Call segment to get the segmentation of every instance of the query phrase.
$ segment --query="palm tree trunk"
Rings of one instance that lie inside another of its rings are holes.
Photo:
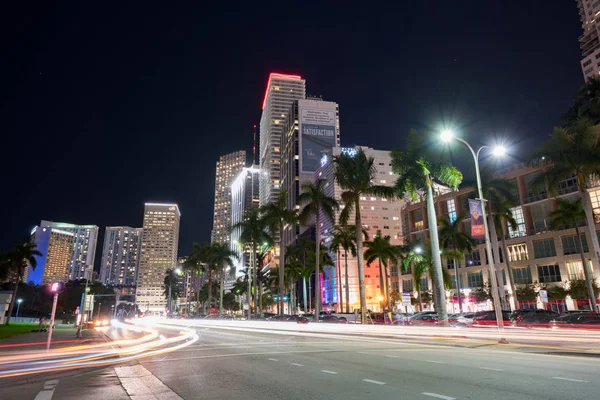
[[[462,303],[461,286],[459,270],[459,262],[458,264],[456,260],[453,260],[453,261],[455,272],[456,287],[457,293],[457,298],[459,305],[459,311],[462,315],[463,311]],[[455,251],[454,247],[452,251]]]
[[[345,259],[345,286],[346,313],[350,314],[349,288],[348,267],[348,256],[347,251],[348,250],[344,249]]]
[[[200,307],[200,300],[199,300],[201,284],[200,283],[200,273],[199,266],[197,271],[196,278],[196,284],[197,282],[196,289],[196,315],[199,315]]]
[[[315,323],[319,321],[321,306],[321,297],[320,274],[320,213],[317,209],[316,216],[316,226],[315,224],[316,232],[316,249],[315,256],[316,254],[315,277],[315,313],[314,317]]]
[[[355,213],[355,226],[356,234],[357,256],[357,263],[359,279],[360,306],[361,320],[361,324],[366,324],[367,320],[366,316],[367,314],[366,297],[365,288],[364,265],[363,243],[362,236],[363,232],[360,209],[360,202],[359,197],[356,198]]]
[[[594,255],[592,258],[592,266],[593,264],[594,257],[596,261],[596,266],[600,266],[600,246],[598,241],[598,237],[596,232],[595,225],[594,215],[589,194],[586,190],[580,190],[580,195],[582,199],[583,208],[586,216],[586,220],[588,232],[590,236]],[[598,311],[598,308],[595,303],[592,310]],[[591,281],[586,278],[588,282],[588,288],[591,284]],[[584,271],[588,270],[584,266]],[[593,297],[595,302],[595,294]]]
[[[222,315],[223,313],[223,305],[224,285],[224,276],[225,272],[223,269],[220,274],[220,284],[219,303],[219,315]]]
[[[258,293],[259,299],[258,303],[258,307],[262,312],[263,306],[264,289],[263,286],[263,280],[261,279],[259,283],[258,281]]]
[[[391,293],[390,288],[388,271],[388,267],[384,264],[385,280],[385,284],[387,300],[388,308],[389,311],[392,311],[391,298]],[[388,259],[388,263],[389,265],[389,261]]]
[[[383,270],[382,266],[381,259],[378,258],[378,263],[380,275],[379,274],[380,282],[380,295],[382,298],[384,302],[385,299],[385,288],[384,281]],[[383,307],[381,307],[381,301],[380,304],[379,304],[383,312]]]
[[[208,295],[207,299],[208,307],[208,313],[210,316],[211,311],[212,301],[212,272],[209,266],[208,277]]]
[[[589,300],[590,308],[592,311],[596,310],[596,305],[595,296],[593,288],[592,279],[589,272],[587,267],[580,234],[579,228],[576,224],[575,227],[577,238],[576,242],[579,250],[581,259],[588,292],[588,296]]]
[[[501,226],[502,232],[502,238],[501,236],[502,249],[505,259],[506,266],[512,294],[514,304],[516,309],[518,309],[518,302],[516,286],[514,281],[514,277],[511,265],[510,264],[509,256],[505,237],[506,235],[504,224]]]
[[[6,326],[9,326],[12,313],[17,296],[19,285],[20,278],[21,274],[17,274],[17,278],[15,284],[15,285],[11,299],[8,312],[5,323]]]
[[[511,309],[508,307],[504,288],[505,284],[500,264],[499,248],[498,243],[497,234],[494,217],[490,205],[488,212],[488,222],[490,234],[490,239],[492,250],[492,255],[488,255],[488,260],[490,263],[494,263],[495,267],[496,276],[496,280],[498,284],[498,290],[501,302],[502,309],[504,310]]]
[[[431,176],[426,176],[427,188],[427,210],[429,229],[430,242],[432,254],[433,268],[434,276],[435,280],[434,285],[434,294],[436,295],[435,304],[435,309],[438,315],[438,319],[441,325],[446,325],[448,319],[444,286],[440,253],[436,214],[434,206]]]
[[[254,286],[253,297],[255,313],[257,316],[262,310],[262,304],[260,308],[261,309],[257,309],[258,303],[259,303],[257,287],[258,282],[257,277],[258,260],[257,247],[256,243],[253,239],[253,252],[254,256],[252,268],[253,274],[253,284]]]
[[[283,296],[285,292],[284,281],[283,279],[284,275],[284,261],[285,259],[283,241],[283,221],[284,220],[280,219],[279,224],[279,240],[280,246],[279,244],[280,249],[279,272],[281,278],[279,282],[279,315],[283,316],[284,303]]]
[[[303,294],[304,312],[306,313],[308,312],[308,308],[307,289],[307,281],[305,277],[303,277]]]
[[[338,309],[341,314],[343,311],[343,298],[342,294],[341,275],[341,267],[340,252],[338,247],[337,256],[337,281],[338,291],[337,289],[338,295]]]

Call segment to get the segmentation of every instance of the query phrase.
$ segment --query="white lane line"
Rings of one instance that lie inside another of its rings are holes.
[[[501,372],[505,370],[503,369],[493,368],[489,367],[478,367],[481,369],[488,370],[497,371]]]
[[[363,379],[362,381],[364,382],[371,383],[379,385],[384,385],[387,383],[383,382],[369,379]]]
[[[427,392],[423,392],[422,394],[427,396],[445,400],[455,400],[456,398],[443,395],[434,393]]]
[[[392,355],[385,355],[386,357],[393,358],[401,358],[403,357]]]
[[[59,381],[57,380],[49,380],[51,381],[46,381],[43,388],[36,396],[34,400],[51,400],[53,396],[56,387]]]
[[[589,383],[589,381],[582,380],[569,378],[557,377],[553,377],[552,379],[568,381],[572,382],[585,383]]]
[[[273,361],[280,361],[278,359],[272,358],[268,358],[268,360]]]
[[[368,352],[363,352],[359,351],[356,353],[361,354],[372,354]]]
[[[336,375],[339,373],[337,372],[336,372],[328,370],[321,370],[321,372],[329,374]]]
[[[303,367],[305,365],[296,363],[291,363],[292,367],[293,366]]]
[[[447,363],[439,361],[433,360],[423,360],[426,362],[431,363],[441,364],[445,364]]]

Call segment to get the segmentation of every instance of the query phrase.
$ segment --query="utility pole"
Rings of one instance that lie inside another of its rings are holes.
[[[53,329],[57,304],[57,301],[59,292],[59,288],[60,284],[56,282],[51,285],[51,291],[54,292],[53,304],[52,308],[50,324],[48,331],[47,345],[46,350],[49,351]]]

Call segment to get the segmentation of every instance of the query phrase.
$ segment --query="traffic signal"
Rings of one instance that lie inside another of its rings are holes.
[[[289,300],[289,296],[287,295],[286,294],[283,298],[284,301],[288,301]]]
[[[274,300],[279,301],[280,297],[277,295],[275,295],[274,298]]]

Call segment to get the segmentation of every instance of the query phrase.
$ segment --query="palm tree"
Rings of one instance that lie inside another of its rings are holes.
[[[209,247],[211,246],[207,243],[198,243],[194,242],[192,246],[192,250],[186,259],[183,267],[195,273],[196,277],[196,314],[199,315],[200,309],[200,292],[204,281],[200,279],[206,271],[205,265],[207,261]]]
[[[257,276],[258,247],[262,244],[270,245],[274,242],[272,237],[268,231],[268,226],[265,220],[260,216],[260,212],[256,209],[251,209],[246,212],[242,221],[232,226],[232,229],[240,228],[240,243],[245,245],[247,244],[251,246],[252,250],[251,271],[250,273],[252,278],[248,281],[249,286],[248,293],[249,297],[253,292],[250,287],[252,284],[256,285],[258,281]],[[254,297],[255,311],[256,313],[257,297],[257,293],[254,291]],[[250,303],[250,298],[248,298],[248,302]]]
[[[433,187],[435,180],[453,189],[457,189],[462,180],[462,173],[451,164],[441,160],[439,154],[434,154],[431,149],[433,145],[424,141],[423,137],[418,134],[416,130],[412,130],[407,140],[406,148],[392,151],[392,168],[399,176],[395,186],[398,192],[399,197],[410,196],[413,201],[417,199],[419,190],[425,189],[427,201],[427,211],[429,231],[429,240],[432,250],[433,257],[434,293],[436,297],[435,308],[441,321],[444,325],[447,320],[447,312],[443,279],[443,273],[439,248],[437,221],[433,197]]]
[[[208,258],[209,260],[209,265],[213,267],[209,271],[209,306],[210,304],[210,295],[211,293],[210,288],[211,286],[210,273],[213,269],[219,278],[220,283],[219,290],[219,315],[222,315],[223,311],[223,303],[224,285],[226,270],[228,267],[230,276],[235,276],[235,264],[232,259],[238,257],[237,253],[229,248],[228,244],[220,243],[212,243],[210,247]]]
[[[355,230],[357,226],[353,225],[339,225],[333,228],[332,239],[330,246],[331,251],[339,251],[339,248],[342,248],[344,252],[345,264],[345,297],[346,313],[350,313],[348,269],[348,252],[349,250],[354,258],[357,254],[355,242],[356,238]],[[364,240],[368,240],[367,230],[363,229]],[[341,291],[340,296],[341,298]]]
[[[263,265],[268,256],[273,248],[271,244],[267,244],[263,243],[259,248],[259,252],[257,256],[256,264],[257,268],[256,274],[257,278],[258,294],[258,308],[262,313],[263,307],[263,303],[264,285],[269,271],[264,271]]]
[[[422,275],[428,272],[429,268],[429,265],[423,255],[422,248],[418,245],[412,248],[407,245],[402,248],[403,255],[401,257],[400,267],[404,273],[412,269],[414,285],[414,288],[417,293],[417,300],[419,307],[419,311],[422,311],[422,305],[421,292],[422,288],[421,281]],[[420,250],[414,250],[418,248]]]
[[[558,186],[563,180],[575,177],[579,194],[582,200],[582,206],[585,213],[588,232],[591,239],[593,251],[596,262],[600,262],[600,247],[595,229],[595,218],[588,189],[594,176],[600,176],[600,136],[596,133],[592,122],[585,118],[575,126],[568,128],[555,128],[549,140],[540,147],[536,155],[538,160],[542,160],[543,170],[537,183],[545,184],[552,194],[556,194]]]
[[[165,271],[164,281],[163,284],[164,290],[163,294],[168,300],[169,307],[171,305],[173,300],[179,298],[180,294],[179,279],[179,275],[176,274],[175,269],[170,268]],[[172,307],[170,307],[168,312],[172,312]]]
[[[556,230],[563,229],[566,227],[574,227],[576,232],[576,241],[580,254],[584,275],[586,281],[588,292],[588,296],[590,304],[590,310],[597,310],[594,291],[593,276],[591,276],[590,271],[587,267],[579,228],[579,224],[585,220],[586,215],[583,209],[581,197],[573,201],[570,201],[566,199],[556,198],[557,208],[549,213],[551,220],[551,229]]]
[[[292,224],[294,225],[298,223],[298,215],[295,209],[288,209],[287,201],[288,193],[287,189],[283,189],[280,193],[278,199],[275,203],[270,203],[260,208],[264,220],[269,227],[272,235],[278,232],[280,244],[282,241],[284,228],[286,224]],[[280,245],[279,264],[279,273],[281,276],[285,275],[284,271],[285,259],[285,248]],[[280,315],[283,315],[283,303],[284,283],[282,279],[279,283],[279,306],[278,306]]]
[[[510,256],[508,252],[508,248],[506,242],[506,226],[508,226],[514,231],[518,230],[518,225],[512,213],[511,207],[513,207],[515,203],[510,203],[506,198],[500,202],[492,206],[492,211],[495,227],[496,225],[497,233],[501,237],[502,249],[510,283],[515,309],[518,308],[518,301],[517,290],[512,269],[510,262]]]
[[[339,221],[340,225],[347,225],[352,211],[354,211],[355,223],[355,236],[359,281],[361,323],[366,323],[366,311],[367,313],[364,273],[363,236],[362,234],[363,228],[360,209],[360,197],[365,196],[371,196],[382,197],[388,199],[394,199],[394,192],[393,188],[386,186],[373,185],[377,174],[377,170],[375,166],[373,157],[367,157],[363,149],[359,149],[354,156],[345,152],[338,156],[334,156],[333,161],[335,168],[335,177],[340,187],[344,190],[341,196],[341,200],[343,208],[340,214]]]
[[[365,241],[364,245],[368,247],[364,254],[367,264],[370,265],[373,261],[378,260],[380,276],[380,291],[383,298],[387,299],[388,307],[391,311],[391,299],[389,295],[389,280],[387,270],[389,262],[398,258],[399,254],[398,248],[390,243],[391,237],[388,235],[382,237],[382,232],[378,230],[372,241]],[[384,280],[384,273],[385,275],[385,283]]]
[[[460,215],[452,221],[445,217],[440,217],[438,221],[439,223],[439,230],[440,244],[442,248],[448,250],[462,254],[466,252],[471,253],[476,244],[476,242],[467,234],[461,231],[460,229],[464,222],[468,217],[465,215]],[[454,266],[456,281],[456,286],[460,313],[463,313],[462,305],[459,268],[460,268],[460,264],[454,258]]]
[[[566,127],[574,127],[584,119],[589,119],[596,125],[600,119],[600,78],[593,76],[587,79],[585,84],[581,86],[580,90],[573,103],[563,117],[563,121]]]
[[[323,217],[328,218],[330,221],[335,222],[335,211],[340,208],[338,203],[334,198],[327,196],[324,190],[325,181],[322,179],[318,179],[313,183],[306,183],[302,185],[302,192],[298,198],[298,203],[304,205],[298,219],[305,224],[314,217],[316,222],[315,227],[316,234],[315,257],[316,294],[315,299],[315,320],[317,323],[320,314],[321,302],[321,297],[319,273],[319,262],[320,258],[319,253],[321,248],[320,231],[320,224]]]
[[[312,308],[310,304],[310,294],[307,294],[307,282],[310,278],[314,271],[314,267],[307,265],[303,265],[299,272],[300,276],[303,281],[303,298],[304,312],[307,313]]]
[[[42,253],[36,249],[37,245],[32,242],[25,242],[27,243],[15,245],[5,258],[4,263],[10,267],[7,268],[11,271],[16,272],[16,278],[15,285],[11,299],[5,324],[8,326],[10,324],[10,320],[18,292],[19,284],[23,277],[25,270],[29,266],[33,269],[35,269],[37,265],[37,261],[36,257],[43,257]]]

